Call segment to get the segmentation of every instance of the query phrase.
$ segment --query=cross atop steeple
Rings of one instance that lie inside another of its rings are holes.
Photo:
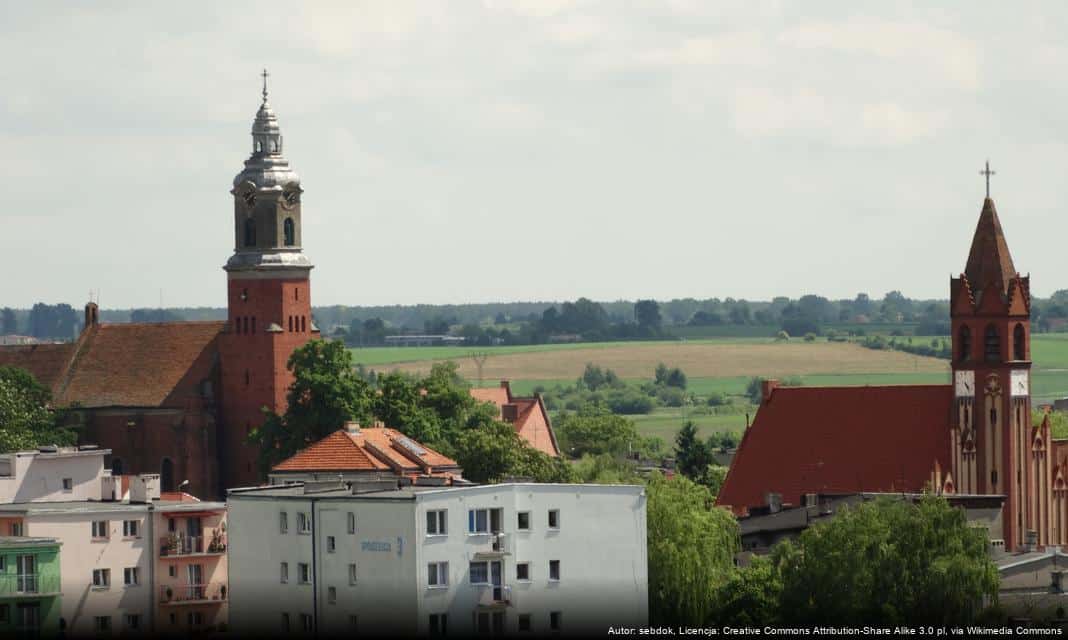
[[[985,164],[985,169],[980,171],[980,175],[984,175],[986,180],[986,198],[989,199],[990,197],[990,176],[996,174],[996,172],[991,170],[989,164],[989,160],[987,160]]]
[[[264,102],[266,102],[268,94],[267,85],[267,78],[269,77],[269,73],[267,71],[265,67],[262,72],[263,81],[263,85],[262,94]]]

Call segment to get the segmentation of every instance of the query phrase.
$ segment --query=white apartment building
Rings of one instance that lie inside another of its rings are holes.
[[[440,487],[335,485],[300,484],[231,490],[227,499],[231,539],[242,541],[229,549],[230,617],[233,630],[266,634],[337,634],[357,632],[400,635],[547,634],[604,634],[609,625],[644,626],[647,622],[646,496],[641,486],[510,483],[494,485]]]

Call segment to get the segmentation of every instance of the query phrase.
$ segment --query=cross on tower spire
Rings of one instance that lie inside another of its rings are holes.
[[[991,170],[989,164],[989,160],[987,160],[985,164],[985,169],[980,171],[980,175],[984,175],[986,180],[986,198],[989,199],[990,197],[990,176],[996,174],[996,172]]]
[[[269,77],[269,73],[267,71],[265,67],[262,72],[263,81],[263,85],[262,94],[264,102],[266,102],[268,94],[267,85],[267,78]]]

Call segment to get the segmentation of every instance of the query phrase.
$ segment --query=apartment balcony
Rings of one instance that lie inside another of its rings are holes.
[[[480,585],[477,603],[477,608],[481,610],[494,610],[503,609],[509,606],[512,601],[511,587],[507,585]]]
[[[514,541],[512,537],[504,533],[498,532],[492,534],[489,540],[484,547],[476,550],[474,556],[476,560],[482,560],[499,559],[505,556],[512,555],[512,545]]]
[[[187,556],[202,556],[225,555],[227,547],[226,534],[216,535],[209,538],[202,536],[188,536],[171,534],[160,538],[160,558],[171,558]]]
[[[159,602],[163,605],[186,605],[209,604],[221,604],[225,602],[227,597],[227,586],[221,582],[196,585],[165,585],[160,587]]]
[[[24,574],[16,574],[0,576],[0,598],[27,598],[53,596],[61,594],[60,576],[56,575]]]

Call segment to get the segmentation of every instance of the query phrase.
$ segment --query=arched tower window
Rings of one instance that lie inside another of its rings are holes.
[[[971,333],[970,328],[966,325],[962,325],[959,330],[958,335],[958,359],[961,361],[966,361],[970,358],[971,352]]]
[[[244,231],[244,243],[246,247],[252,247],[256,245],[256,229],[255,220],[252,218],[247,218],[245,222]]]
[[[168,458],[164,458],[161,465],[160,482],[161,491],[168,492],[174,491],[174,466],[172,461]]]
[[[287,217],[284,221],[283,225],[284,237],[284,246],[293,246],[295,243],[295,226],[292,218]]]
[[[986,361],[991,362],[995,362],[1001,360],[1000,341],[1000,337],[997,328],[992,324],[986,327],[984,338],[984,356]]]
[[[1026,360],[1026,348],[1025,331],[1022,323],[1017,323],[1013,332],[1013,338],[1014,360]]]

